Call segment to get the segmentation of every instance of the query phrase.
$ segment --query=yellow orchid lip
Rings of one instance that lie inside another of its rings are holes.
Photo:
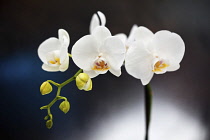
[[[163,61],[159,61],[155,63],[154,68],[152,71],[155,72],[162,72],[162,70],[169,66],[169,65],[163,62]]]
[[[55,58],[54,62],[53,60],[49,61],[50,64],[54,64],[61,65],[60,60],[60,58]]]
[[[98,62],[95,62],[95,64],[93,68],[92,69],[92,70],[105,71],[110,69],[110,68],[107,63],[103,60],[102,60]]]

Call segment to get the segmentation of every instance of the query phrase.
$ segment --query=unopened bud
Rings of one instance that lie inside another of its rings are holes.
[[[51,129],[53,125],[53,121],[51,120],[47,120],[46,123],[46,127],[49,129]]]
[[[67,101],[63,101],[60,105],[59,107],[61,111],[62,111],[66,114],[70,109],[70,103]]]
[[[88,91],[92,89],[92,81],[88,74],[84,73],[80,73],[76,78],[76,84],[78,88],[78,89]]]
[[[52,91],[52,87],[50,83],[46,81],[45,82],[44,81],[40,87],[40,91],[42,95],[44,95],[48,94]]]

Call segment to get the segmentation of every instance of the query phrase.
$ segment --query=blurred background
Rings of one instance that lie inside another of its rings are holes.
[[[74,75],[79,68],[71,61],[69,69],[63,73],[59,72],[53,73],[46,72],[41,69],[42,62],[38,59],[37,48],[46,38],[58,36],[58,29],[62,28],[68,31],[71,37],[70,52],[73,44],[80,38],[85,35],[89,34],[89,26],[90,20],[93,14],[98,11],[102,11],[106,15],[107,21],[106,26],[110,29],[113,35],[122,32],[129,34],[131,28],[133,24],[146,27],[154,32],[165,29],[179,34],[185,42],[186,48],[186,52],[180,68],[178,71],[161,75],[155,75],[151,81],[151,85],[153,89],[154,97],[151,128],[150,131],[150,140],[210,140],[210,113],[209,72],[210,20],[209,16],[210,8],[210,0],[204,0],[105,0],[86,0],[82,1],[78,0],[0,0],[0,40],[1,46],[0,55],[1,59],[0,70],[0,86],[1,92],[0,111],[0,140],[7,140],[99,140],[143,140],[144,134],[144,98],[143,87],[140,81],[127,74],[124,67],[122,67],[122,75],[118,78],[109,73],[97,77],[93,79],[93,90],[89,92],[79,91],[73,82],[68,85],[63,89],[61,94],[67,97],[71,103],[71,109],[69,113],[65,114],[58,109],[59,101],[52,107],[52,111],[54,118],[54,127],[49,131],[45,126],[44,118],[47,114],[46,110],[39,110],[40,107],[49,103],[55,97],[55,91],[49,95],[42,96],[39,91],[39,87],[43,81],[50,79],[60,83]]]

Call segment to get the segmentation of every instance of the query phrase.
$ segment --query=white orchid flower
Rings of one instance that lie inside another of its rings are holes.
[[[90,34],[92,34],[94,29],[99,26],[105,26],[106,22],[106,18],[104,14],[102,12],[98,11],[97,13],[93,14],[90,24],[90,28],[89,31],[90,29]]]
[[[41,60],[43,63],[42,68],[43,70],[51,72],[60,71],[62,72],[67,70],[69,65],[68,47],[70,42],[70,39],[68,33],[63,29],[59,29],[58,32],[58,38],[52,37],[46,40],[39,46],[38,51],[38,55]]]
[[[138,30],[138,27],[135,23],[132,27],[128,37],[127,36],[126,34],[122,33],[116,34],[115,36],[119,37],[122,41],[124,44],[126,48],[127,51],[129,48],[135,40],[134,37],[134,33],[137,28]]]
[[[98,26],[100,27],[96,27],[91,35],[87,35],[78,40],[73,46],[72,49],[72,58],[74,62],[79,68],[83,69],[84,73],[87,73],[90,77],[91,78],[95,77],[100,74],[105,74],[108,70],[113,74],[116,76],[120,76],[121,74],[121,67],[123,63],[125,56],[125,48],[121,40],[117,37],[111,36],[111,34],[109,30],[104,26]]]
[[[96,13],[94,14],[93,14],[90,24],[90,33],[91,35],[93,31],[96,27],[100,26],[105,26],[106,22],[106,18],[104,14],[102,12],[98,11],[96,15]],[[120,33],[113,36],[115,36],[119,37],[124,44],[126,48],[126,50],[128,49],[130,45],[134,42],[134,38],[133,35],[135,31],[138,27],[137,25],[133,25],[133,26],[128,37],[127,36],[126,34],[122,33]],[[100,24],[101,21],[101,25]]]
[[[136,31],[135,30],[134,37],[136,41],[133,44],[129,49],[126,55],[125,62],[125,67],[128,73],[139,80],[140,78],[143,85],[147,85],[153,77],[154,73],[158,74],[162,74],[168,71],[174,71],[180,68],[180,63],[184,55],[185,49],[185,45],[182,39],[178,34],[170,32],[165,30],[159,31],[154,34],[148,29],[144,27],[140,26]]]

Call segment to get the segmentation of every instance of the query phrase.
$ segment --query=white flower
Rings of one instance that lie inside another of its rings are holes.
[[[58,71],[62,71],[62,72],[67,70],[69,65],[68,47],[70,42],[70,39],[68,33],[63,29],[59,29],[58,34],[58,36],[59,38],[52,37],[46,40],[39,46],[38,51],[38,55],[39,57],[43,63],[42,68],[43,70],[53,72]]]
[[[96,27],[100,26],[105,26],[106,22],[106,18],[104,14],[102,12],[98,11],[96,15],[96,13],[94,14],[93,14],[90,24],[90,33],[91,35],[93,31]],[[134,38],[133,35],[135,31],[138,27],[137,25],[133,25],[133,26],[128,37],[125,35],[127,34],[121,33],[114,35],[115,36],[119,37],[124,44],[125,48],[126,46],[126,51],[129,47],[134,42]],[[101,21],[101,25],[100,24]]]
[[[149,83],[155,73],[158,74],[162,74],[166,72],[167,71],[174,71],[178,69],[179,69],[180,65],[179,64],[181,61],[184,55],[185,49],[185,45],[182,39],[178,34],[170,32],[165,30],[159,31],[157,33],[153,34],[150,30],[146,28],[141,26],[135,31],[134,36],[135,40],[136,40],[133,44],[129,49],[126,55],[125,62],[125,67],[128,73],[134,77],[138,79],[141,79],[142,84],[145,85]]]
[[[113,74],[116,76],[120,76],[121,74],[121,67],[123,63],[125,56],[125,48],[122,42],[119,38],[111,36],[111,35],[110,31],[104,26],[100,26],[95,29],[91,35],[87,35],[83,37],[76,42],[72,48],[72,58],[75,63],[79,68],[83,69],[84,73],[86,73],[92,78],[100,74],[105,74],[108,70]]]
[[[102,12],[98,11],[96,15],[96,13],[94,14],[93,15],[90,23],[90,27],[89,31],[90,29],[90,34],[92,34],[94,29],[99,26],[105,26],[106,22],[106,18],[104,14]]]
[[[138,26],[137,25],[133,25],[130,32],[129,36],[127,38],[126,34],[122,33],[116,34],[115,36],[119,37],[123,42],[126,48],[127,51],[128,49],[132,44],[135,40],[134,37],[134,33],[136,30],[137,28],[138,30]]]

